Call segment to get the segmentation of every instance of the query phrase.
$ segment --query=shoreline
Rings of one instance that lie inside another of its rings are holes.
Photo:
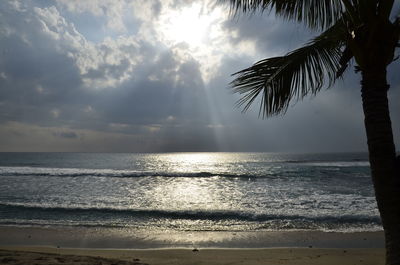
[[[245,248],[253,249],[262,248],[384,248],[384,236],[383,231],[373,232],[326,232],[306,230],[296,231],[254,231],[250,232],[222,231],[159,231],[150,229],[144,230],[132,228],[66,227],[32,227],[0,226],[0,247],[5,246],[51,246],[65,248],[136,249],[192,248],[226,248],[231,249],[236,248],[240,249]]]
[[[14,265],[15,264],[39,264],[43,265],[58,264],[117,265],[181,265],[188,264],[209,265],[226,264],[237,265],[241,264],[252,265],[274,265],[278,264],[289,265],[302,265],[339,264],[344,265],[359,264],[384,265],[384,259],[385,251],[381,248],[352,248],[348,249],[340,248],[273,248],[251,249],[201,249],[197,251],[193,251],[189,249],[150,249],[146,250],[98,249],[87,249],[77,248],[73,249],[61,248],[39,247],[21,247],[0,247],[0,264]]]
[[[143,231],[135,229],[64,227],[28,227],[0,226],[0,264],[10,265],[27,264],[48,265],[52,264],[93,265],[184,265],[188,264],[207,265],[227,264],[234,265],[274,265],[278,264],[287,265],[311,265],[330,264],[352,265],[356,264],[369,265],[384,265],[385,251],[383,247],[383,232],[358,232],[348,233],[309,231],[269,231],[247,232],[188,232],[166,231]]]

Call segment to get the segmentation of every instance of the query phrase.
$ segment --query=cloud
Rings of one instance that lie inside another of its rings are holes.
[[[232,95],[227,88],[233,73],[267,56],[282,54],[306,42],[311,35],[297,26],[266,16],[255,16],[248,18],[231,19],[221,6],[213,11],[208,9],[213,1],[160,1],[156,0],[146,1],[63,1],[14,0],[0,2],[0,150],[7,151],[117,151],[123,152],[194,151],[321,151],[366,150],[360,94],[359,77],[348,71],[346,83],[340,82],[332,89],[322,92],[311,100],[307,99],[290,107],[286,115],[265,120],[257,119],[257,105],[249,113],[243,114],[234,105],[238,95]],[[161,23],[167,23],[171,14],[180,15],[180,12],[193,12],[208,23],[209,35],[204,42],[194,44],[183,40],[167,40]],[[400,80],[394,73],[398,67],[398,63],[388,71],[392,87],[388,95],[393,99],[399,98]],[[393,126],[395,133],[399,131],[398,101],[391,100]],[[398,145],[400,136],[394,135]]]
[[[265,14],[254,14],[252,15],[240,14],[227,20],[223,23],[223,29],[229,37],[229,41],[239,46],[244,45],[252,45],[257,52],[257,56],[271,57],[285,54],[292,50],[300,47],[310,40],[309,39],[314,35],[303,26],[276,17],[272,14],[263,13]]]
[[[124,21],[124,16],[126,8],[128,2],[124,0],[106,0],[90,1],[68,0],[56,0],[57,4],[61,7],[65,7],[69,11],[75,13],[82,14],[87,13],[91,13],[96,16],[103,17],[106,21],[106,26],[110,29],[114,30],[118,32],[126,32],[127,30]]]
[[[186,139],[179,149],[186,150],[199,145],[200,139],[206,139],[208,118],[207,110],[200,104],[204,98],[204,86],[198,62],[189,55],[184,56],[171,49],[157,47],[137,36],[122,36],[115,38],[105,38],[101,43],[92,43],[79,33],[74,24],[68,22],[55,6],[29,6],[29,2],[24,2],[25,8],[17,9],[6,3],[2,3],[4,8],[8,13],[2,16],[1,30],[10,32],[1,36],[2,49],[6,54],[0,66],[1,78],[0,82],[2,99],[0,106],[2,113],[0,120],[3,126],[0,130],[7,130],[10,122],[21,124],[17,127],[25,137],[36,138],[28,132],[33,128],[41,135],[49,128],[54,128],[54,132],[50,133],[51,138],[77,139],[77,130],[99,131],[108,134],[135,135],[139,137],[151,133],[160,139],[158,144],[154,143],[149,149],[172,150],[170,145],[165,143],[172,141],[180,142],[179,138]],[[197,129],[182,137],[175,137],[173,131],[187,132],[186,126]],[[173,125],[168,117],[175,117]],[[21,16],[26,23],[20,22]]]
[[[56,7],[53,6],[45,8],[34,8],[35,18],[40,26],[41,31],[40,33],[48,37],[48,42],[53,43],[56,50],[75,61],[75,66],[79,68],[83,83],[86,87],[96,89],[100,88],[115,87],[130,78],[134,69],[143,59],[142,55],[139,53],[140,49],[140,44],[136,41],[134,37],[119,37],[115,39],[105,38],[101,43],[95,44],[88,41],[78,32],[73,24],[67,22],[63,16],[58,11]]]
[[[78,136],[75,132],[71,131],[63,131],[59,132],[53,132],[53,136],[64,138],[75,139],[79,138],[78,137]]]

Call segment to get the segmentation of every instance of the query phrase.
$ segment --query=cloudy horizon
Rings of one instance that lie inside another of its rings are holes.
[[[0,152],[158,152],[217,151],[314,152],[346,152],[367,150],[360,92],[360,76],[350,67],[343,80],[339,80],[332,88],[298,102],[292,102],[286,114],[266,119],[259,119],[257,105],[244,114],[234,106],[240,95],[233,95],[229,89],[232,74],[263,58],[285,54],[307,42],[314,34],[300,25],[287,22],[268,14],[232,17],[227,6],[219,5],[214,1],[151,0],[147,1],[109,0],[88,1],[70,0],[8,0],[0,2]],[[400,62],[396,61],[390,65],[387,76],[390,84],[389,100],[395,144],[400,147],[400,78],[397,74]]]

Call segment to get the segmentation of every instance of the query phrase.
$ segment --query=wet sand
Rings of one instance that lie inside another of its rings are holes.
[[[142,265],[146,264],[155,265],[167,265],[202,264],[207,265],[226,264],[237,265],[241,264],[252,265],[270,264],[271,265],[283,264],[288,265],[319,265],[323,264],[330,265],[351,265],[355,264],[370,265],[377,265],[384,264],[384,249],[320,249],[298,248],[244,249],[201,249],[197,251],[185,249],[163,249],[141,250],[111,250],[89,249],[71,249],[27,247],[14,247],[4,250],[0,250],[0,264],[36,264],[41,265],[60,264],[117,265],[131,264]]]
[[[107,248],[130,249],[167,248],[270,248],[285,247],[344,248],[384,248],[384,232],[368,232],[348,233],[309,231],[260,231],[256,232],[200,231],[169,231],[141,230],[129,228],[95,228],[73,227],[26,227],[0,226],[0,246],[58,246],[64,248]]]
[[[0,264],[14,265],[19,264],[35,264],[39,265],[62,264],[115,265],[132,264],[141,265],[148,264],[152,265],[187,264],[252,264],[256,265],[267,264],[295,264],[299,265],[328,264],[342,265],[351,264],[384,264],[383,232],[337,233],[313,231],[289,231],[239,232],[154,231],[120,228],[107,229],[103,228],[43,227],[24,227],[2,226],[0,230]]]

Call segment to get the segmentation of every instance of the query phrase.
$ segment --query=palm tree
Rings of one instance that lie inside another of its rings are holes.
[[[260,97],[260,113],[265,117],[285,113],[291,100],[299,100],[310,94],[316,94],[323,87],[329,87],[342,75],[352,61],[356,61],[355,72],[361,72],[361,94],[364,113],[372,180],[385,234],[386,254],[386,264],[400,264],[400,175],[393,137],[388,106],[387,92],[388,88],[386,68],[394,59],[395,48],[399,47],[400,25],[400,18],[390,19],[395,0],[219,0],[228,3],[235,14],[241,11],[247,13],[271,11],[286,19],[298,21],[321,34],[309,41],[306,45],[283,56],[264,59],[245,69],[234,74],[235,78],[231,83],[234,91],[243,95],[238,104],[244,106],[244,112]]]

